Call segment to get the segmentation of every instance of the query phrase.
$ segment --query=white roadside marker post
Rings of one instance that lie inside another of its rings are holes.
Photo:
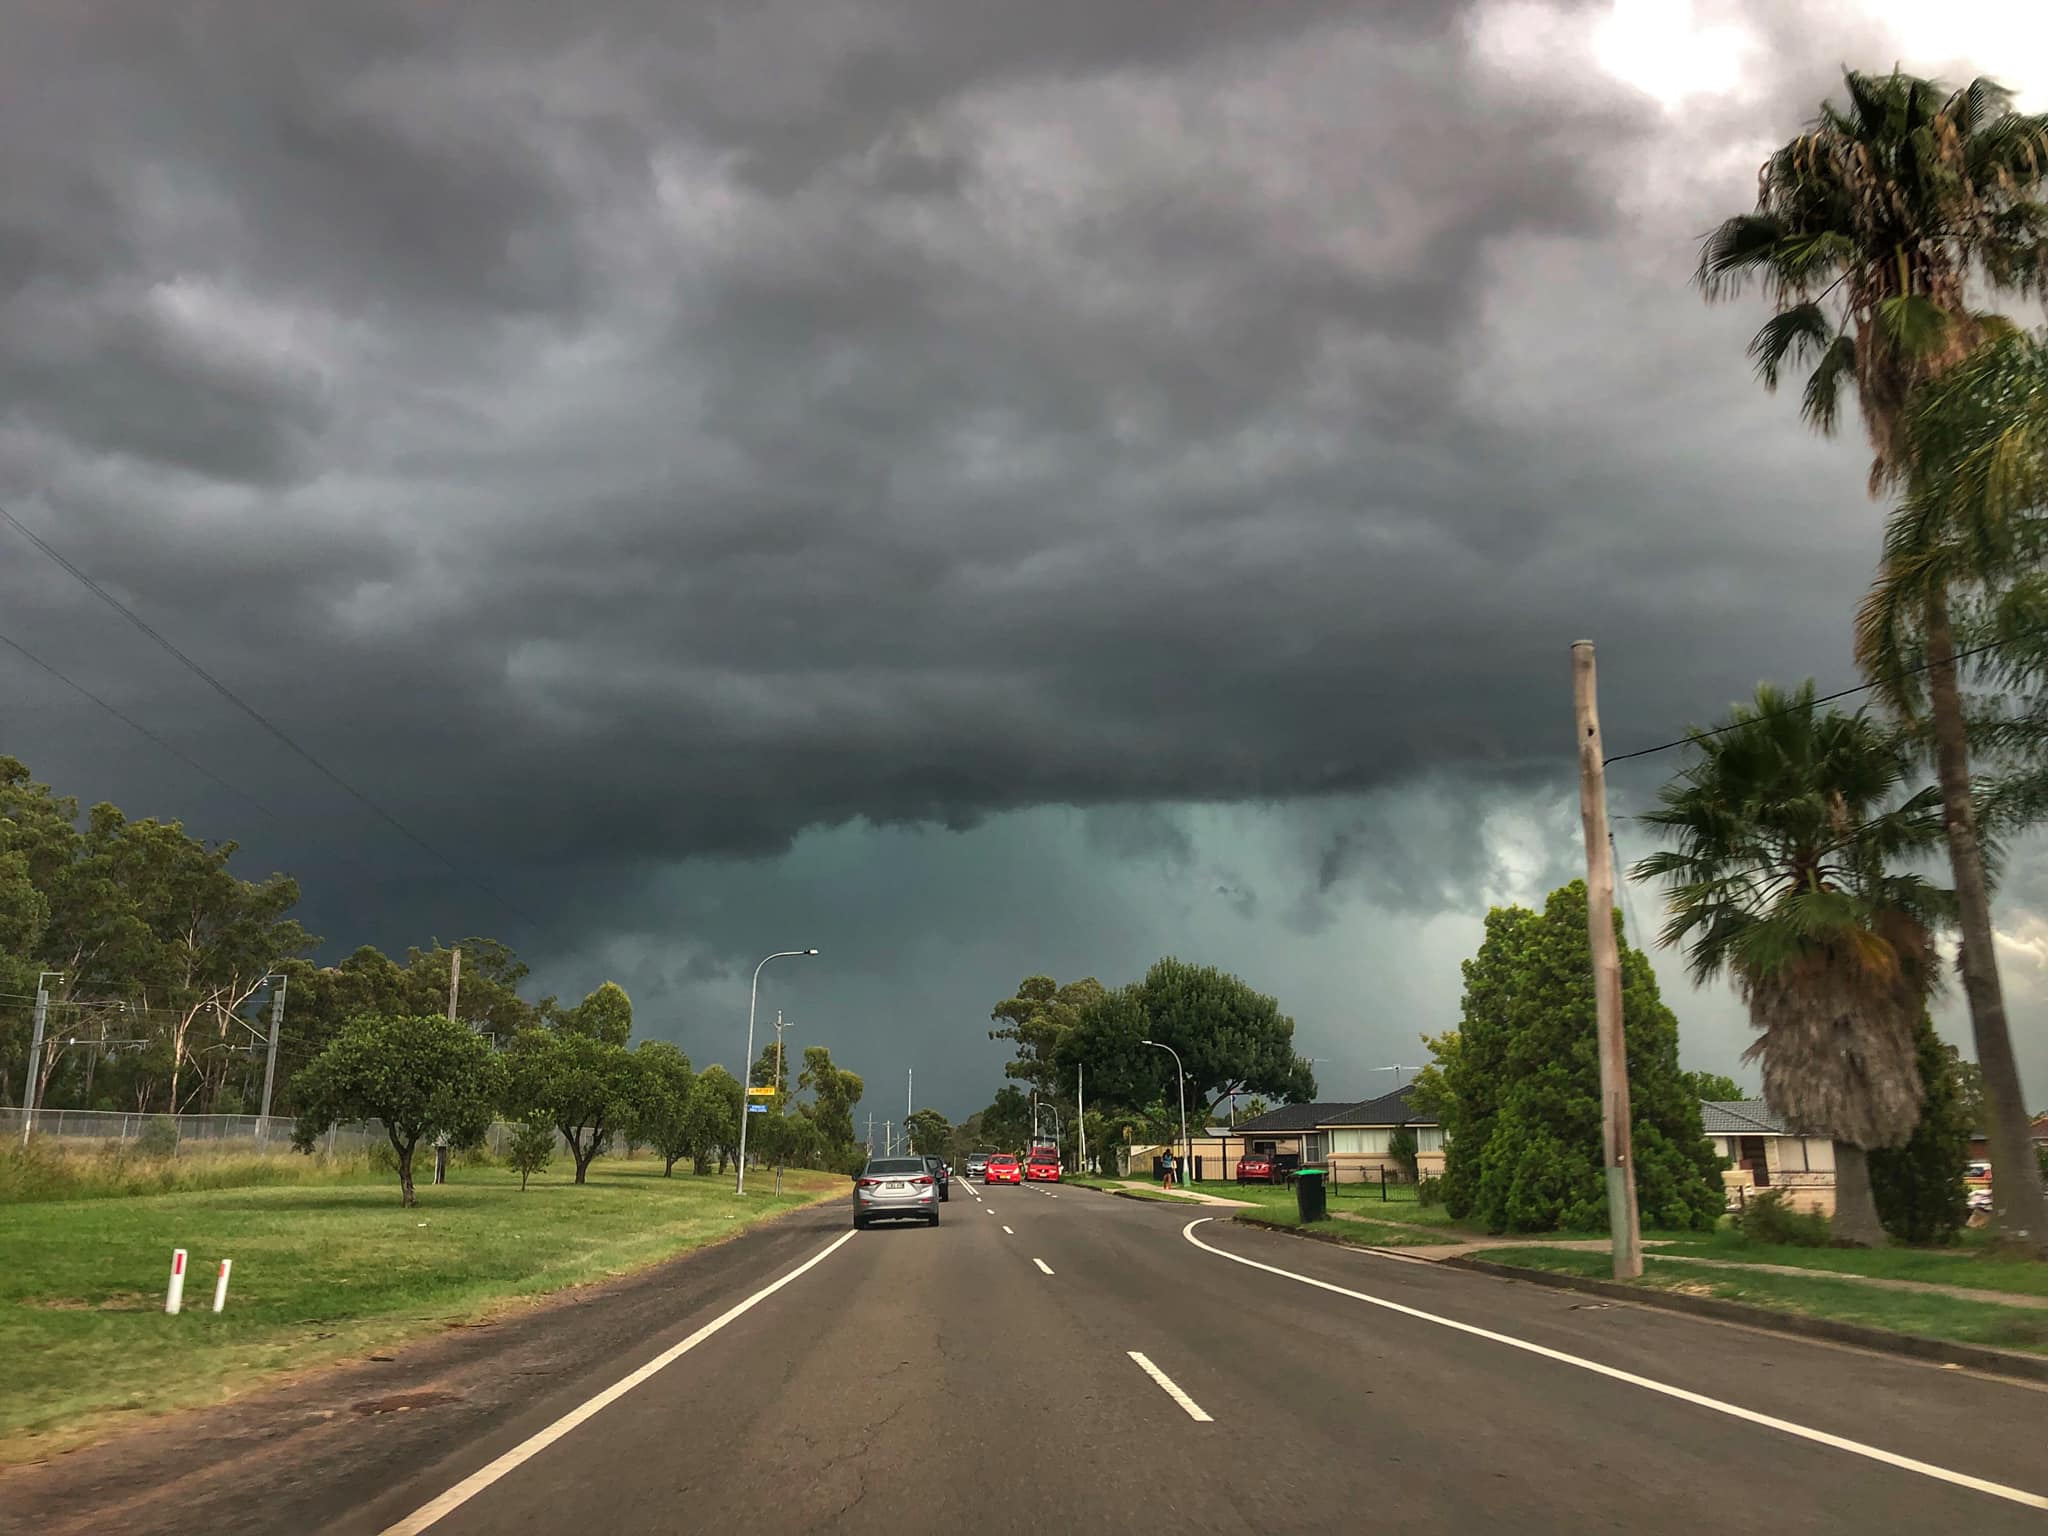
[[[213,1299],[212,1311],[217,1314],[223,1311],[229,1282],[232,1260],[224,1258],[221,1262]]]
[[[186,1250],[181,1248],[174,1251],[165,1309],[167,1314],[175,1315],[181,1311],[187,1257]]]

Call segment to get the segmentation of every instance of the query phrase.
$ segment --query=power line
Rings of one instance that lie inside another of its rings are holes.
[[[194,760],[168,741],[4,634],[0,634],[0,643],[147,739],[192,770],[241,799],[272,820],[280,820],[275,812],[254,797]]]
[[[1685,736],[1654,746],[1605,757],[1603,767],[1622,761],[1656,754],[1705,739],[1865,692],[1878,686],[1878,681],[1871,681],[1823,695],[1801,703],[1708,729],[1691,731]],[[1959,662],[1999,648],[2018,639],[2048,635],[2048,625],[2038,629],[2028,630],[1955,652],[1952,661]],[[1928,661],[1900,670],[1890,680],[1898,680],[1928,671],[1935,663]]]
[[[536,920],[480,878],[466,874],[458,864],[310,752],[86,573],[13,515],[5,505],[0,505],[0,517],[46,556],[204,682],[251,721],[412,844],[535,929],[540,926]]]

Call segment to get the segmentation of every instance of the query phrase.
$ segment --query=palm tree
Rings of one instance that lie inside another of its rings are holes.
[[[1844,386],[1853,388],[1873,449],[1872,494],[1901,479],[1911,464],[1901,420],[1913,388],[1962,360],[1989,331],[2010,327],[2000,316],[1970,310],[1966,291],[1974,277],[1999,291],[2048,292],[2048,205],[2037,197],[2048,174],[2048,116],[2013,112],[2010,91],[1983,77],[1952,93],[1936,82],[1896,72],[1884,77],[1845,72],[1848,109],[1824,102],[1809,129],[1779,149],[1760,168],[1757,209],[1725,220],[1704,240],[1696,280],[1710,301],[1733,296],[1755,279],[1775,309],[1748,348],[1764,385],[1775,391],[1787,364],[1812,363],[1801,406],[1808,422],[1824,434],[1836,430]]]
[[[1947,821],[1962,932],[1962,971],[1984,1083],[1996,1229],[2003,1240],[2048,1255],[2048,1202],[2028,1134],[2027,1110],[1992,952],[1994,940],[1972,784],[1950,602],[1957,593],[1985,593],[1997,628],[2001,603],[2030,606],[2038,583],[2022,579],[2040,568],[2048,542],[2048,339],[2014,333],[1993,338],[1963,363],[1921,389],[1904,421],[1906,442],[1917,466],[1911,491],[1890,522],[1881,572],[1858,617],[1858,657],[1891,703],[1910,720],[1921,712],[1921,673]],[[2037,771],[1987,798],[2012,821],[2038,818],[2043,808],[2042,775]],[[2005,668],[2007,682],[2018,682],[2037,660],[2027,657]],[[1924,667],[1909,666],[1917,650],[1924,652]]]
[[[1775,152],[1761,167],[1756,211],[1725,220],[1704,240],[1696,281],[1710,300],[1732,296],[1751,280],[1759,282],[1775,310],[1750,343],[1760,378],[1772,390],[1787,367],[1810,364],[1802,413],[1824,435],[1836,430],[1844,388],[1854,392],[1873,451],[1870,492],[1913,482],[1919,464],[1910,424],[1915,393],[1963,362],[1985,338],[2010,338],[2009,320],[1970,308],[1970,289],[2031,294],[2048,290],[2048,116],[2016,113],[2008,91],[1984,77],[1953,93],[1936,82],[1895,72],[1884,77],[1845,72],[1847,108],[1825,102],[1808,129]],[[1928,653],[1930,721],[1960,915],[1961,969],[1979,1054],[1988,1063],[2013,1059],[1992,946],[1987,876],[1973,813],[1966,739],[1946,587],[1924,579],[1910,588],[1918,607],[1898,610],[1901,626],[1916,626]],[[1993,1147],[2001,1231],[2048,1253],[2048,1209],[2030,1153],[2019,1161]],[[2001,1095],[2019,1100],[2016,1068]]]
[[[1673,845],[1639,862],[1634,874],[1666,881],[1670,914],[1660,942],[1685,947],[1695,982],[1731,972],[1759,1034],[1744,1059],[1760,1059],[1766,1100],[1799,1132],[1827,1134],[1836,1145],[1836,1236],[1869,1246],[1883,1243],[1865,1152],[1905,1144],[1918,1123],[1922,1094],[1914,1029],[1939,975],[1932,934],[1949,907],[1947,895],[1917,875],[1892,872],[1898,861],[1929,849],[1942,837],[1937,790],[1908,791],[1913,762],[1909,744],[1861,713],[1817,710],[1811,681],[1789,695],[1766,684],[1717,731],[1694,733],[1695,756],[1661,792],[1658,807],[1643,818]]]

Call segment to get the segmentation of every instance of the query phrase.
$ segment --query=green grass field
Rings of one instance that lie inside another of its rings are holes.
[[[1711,1235],[1697,1234],[1661,1245],[1660,1252],[1700,1257],[1733,1264],[1765,1264],[2041,1296],[2048,1296],[2048,1263],[1996,1254],[1976,1233],[1957,1246],[1941,1248],[1838,1249],[1751,1244],[1726,1227]]]
[[[837,1176],[790,1172],[778,1198],[769,1174],[739,1203],[726,1176],[662,1178],[659,1162],[604,1159],[581,1188],[555,1170],[520,1192],[517,1176],[498,1168],[458,1168],[444,1187],[420,1184],[418,1209],[401,1209],[394,1177],[363,1172],[319,1182],[0,1205],[0,1359],[6,1360],[7,1390],[0,1394],[0,1461],[28,1460],[117,1426],[120,1417],[218,1401],[277,1376],[486,1315],[507,1303],[623,1272],[730,1235],[765,1216],[843,1194],[846,1182]],[[162,1308],[172,1249],[190,1253],[184,1314],[167,1317]],[[235,1261],[226,1312],[209,1312],[214,1278],[221,1258]]]
[[[1958,1342],[2048,1354],[2048,1312],[1876,1288],[1818,1274],[1813,1279],[1708,1268],[1691,1264],[1661,1263],[1650,1254],[1641,1286],[1673,1290]],[[1531,1246],[1488,1249],[1478,1256],[1486,1261],[1609,1279],[1613,1273],[1607,1253]]]

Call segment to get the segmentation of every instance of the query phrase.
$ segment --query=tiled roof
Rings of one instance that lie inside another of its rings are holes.
[[[1346,1101],[1288,1105],[1251,1120],[1237,1123],[1235,1134],[1270,1132],[1297,1133],[1328,1127],[1382,1127],[1407,1123],[1431,1127],[1438,1123],[1436,1116],[1415,1110],[1409,1101],[1415,1085],[1410,1084],[1368,1101]]]
[[[1235,1134],[1242,1135],[1248,1132],[1299,1132],[1317,1129],[1329,1112],[1349,1107],[1343,1103],[1322,1102],[1284,1105],[1263,1115],[1236,1123]]]
[[[1389,1127],[1405,1123],[1432,1127],[1439,1122],[1435,1115],[1417,1110],[1411,1103],[1415,1084],[1409,1084],[1374,1099],[1341,1107],[1318,1122],[1320,1126],[1367,1127]]]
[[[1783,1123],[1762,1100],[1713,1101],[1701,1100],[1704,1133],[1710,1136],[1788,1135]]]

